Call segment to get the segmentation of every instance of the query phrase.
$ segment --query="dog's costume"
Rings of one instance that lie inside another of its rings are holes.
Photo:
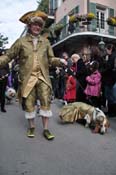
[[[95,108],[95,107],[82,102],[73,102],[75,103],[71,103],[67,105],[62,108],[59,114],[59,116],[63,122],[70,122],[72,123],[80,119],[85,119],[86,121],[86,126],[92,123],[93,122],[95,122],[95,125],[96,123],[98,127],[99,125],[101,129],[104,133],[109,126],[109,123],[107,117],[106,119],[106,115],[98,108]]]
[[[93,115],[93,112],[95,108],[92,106],[85,103],[79,102],[73,102],[75,103],[70,103],[66,106],[62,106],[64,107],[62,108],[59,115],[62,120],[62,121],[67,122],[75,122],[76,120],[84,118],[87,113],[91,116]]]

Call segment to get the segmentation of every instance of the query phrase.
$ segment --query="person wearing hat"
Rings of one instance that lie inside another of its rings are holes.
[[[19,87],[18,92],[19,98],[22,104],[22,107],[25,112],[25,117],[28,121],[29,125],[29,127],[27,131],[27,136],[30,137],[34,137],[35,135],[35,117],[36,115],[35,104],[38,98],[40,101],[40,116],[42,116],[43,130],[43,134],[46,139],[51,140],[55,137],[54,136],[48,129],[49,118],[53,117],[52,116],[51,105],[51,98],[52,88],[49,76],[49,67],[50,65],[57,66],[62,66],[63,64],[67,65],[67,62],[64,60],[54,56],[53,51],[50,44],[48,40],[40,34],[45,24],[46,18],[47,20],[47,16],[48,15],[43,12],[39,11],[32,11],[27,13],[20,18],[20,21],[26,24],[28,29],[28,30],[25,36],[18,38],[8,51],[5,56],[1,56],[0,63],[0,67],[4,66],[6,64],[12,60],[18,57],[19,65]]]

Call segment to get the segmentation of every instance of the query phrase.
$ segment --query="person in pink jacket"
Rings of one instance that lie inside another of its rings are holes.
[[[91,72],[89,76],[86,77],[87,85],[84,91],[86,95],[87,99],[87,103],[88,103],[96,107],[100,107],[100,103],[101,89],[101,74],[98,69],[99,67],[99,63],[96,61],[92,61],[90,64],[90,72]]]

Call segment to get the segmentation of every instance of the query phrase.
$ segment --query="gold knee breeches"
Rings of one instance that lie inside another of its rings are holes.
[[[40,80],[38,80],[38,81],[31,91],[29,95],[28,95],[26,99],[25,97],[25,111],[28,112],[33,112],[35,109],[35,105],[38,98],[40,101],[40,108],[43,110],[50,110],[51,98],[51,89],[44,81]]]

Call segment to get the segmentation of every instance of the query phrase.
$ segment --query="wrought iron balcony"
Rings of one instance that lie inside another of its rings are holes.
[[[74,36],[80,34],[78,35],[82,34],[84,35],[87,34],[91,35],[95,34],[96,36],[100,36],[102,35],[107,38],[108,37],[115,39],[114,38],[116,39],[116,31],[115,27],[111,26],[107,24],[107,21],[99,21],[95,19],[94,21],[82,21],[78,23],[69,23],[65,25],[61,31],[58,36],[56,34],[54,42],[53,44],[54,44],[62,40],[66,40],[64,39],[71,37],[73,34]]]

